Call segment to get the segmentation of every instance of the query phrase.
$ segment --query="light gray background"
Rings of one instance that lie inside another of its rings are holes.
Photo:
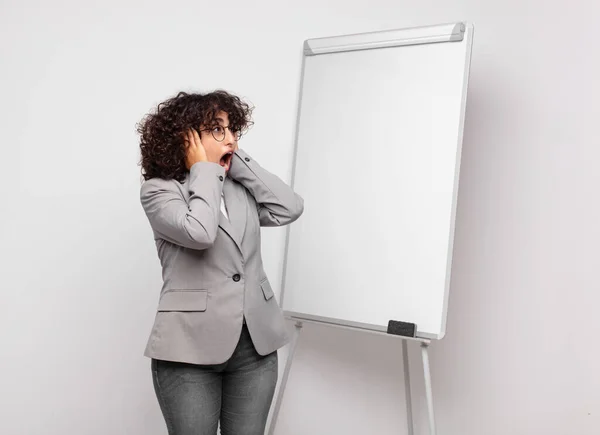
[[[133,125],[151,106],[180,89],[223,87],[249,98],[256,106],[255,127],[242,144],[262,164],[284,178],[290,178],[302,41],[307,38],[463,20],[474,22],[476,29],[466,123],[454,276],[446,338],[432,349],[434,396],[440,435],[518,434],[589,435],[600,433],[600,352],[598,347],[600,292],[600,238],[598,109],[600,65],[594,45],[600,37],[597,21],[600,5],[591,1],[401,1],[205,2],[178,1],[26,2],[11,0],[0,5],[0,57],[1,231],[2,313],[0,317],[0,433],[20,435],[105,434],[158,435],[166,432],[151,385],[148,361],[141,356],[157,303],[160,272],[149,229],[138,201],[139,181],[137,139]],[[400,349],[390,351],[388,338],[307,325],[298,349],[281,414],[278,435],[402,433],[405,422]],[[278,282],[285,231],[266,229],[264,251],[267,272]],[[418,350],[412,346],[411,361],[418,377]],[[419,417],[419,433],[426,433],[425,420]],[[416,384],[413,393],[420,396],[423,385]]]

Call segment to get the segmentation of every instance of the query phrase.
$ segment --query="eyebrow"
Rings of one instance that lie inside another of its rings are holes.
[[[216,117],[215,119],[214,117],[214,120],[219,121],[221,121],[217,123],[222,126],[223,126],[224,122],[224,119],[220,117]],[[225,126],[227,127],[231,127],[231,123],[230,122],[229,126]]]

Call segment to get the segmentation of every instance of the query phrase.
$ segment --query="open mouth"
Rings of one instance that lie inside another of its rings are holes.
[[[227,152],[221,157],[220,161],[220,165],[225,168],[226,172],[227,171],[229,170],[233,154],[233,152]]]

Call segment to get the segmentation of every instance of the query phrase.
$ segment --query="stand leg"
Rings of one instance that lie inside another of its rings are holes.
[[[433,403],[432,386],[430,368],[428,351],[429,343],[422,343],[421,345],[423,364],[425,384],[425,388],[427,403],[428,417],[429,423],[430,435],[435,435],[436,433]]]
[[[413,417],[412,406],[412,399],[410,377],[408,350],[407,341],[402,339],[403,366],[404,370],[405,392],[406,397],[407,417],[408,435],[413,435],[414,433]]]
[[[273,435],[278,417],[284,393],[296,348],[298,338],[303,322],[297,321],[295,325],[295,331],[289,351],[280,387],[277,395],[271,420],[268,431],[268,435]]]

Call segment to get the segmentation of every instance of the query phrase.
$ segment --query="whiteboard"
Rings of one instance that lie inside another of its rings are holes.
[[[465,107],[473,28],[469,24],[453,23],[441,25],[309,40],[305,41],[294,157],[292,186],[305,200],[304,215],[288,228],[280,304],[287,317],[355,327],[386,332],[389,320],[415,323],[418,337],[441,339],[444,335],[451,274],[453,240]]]

